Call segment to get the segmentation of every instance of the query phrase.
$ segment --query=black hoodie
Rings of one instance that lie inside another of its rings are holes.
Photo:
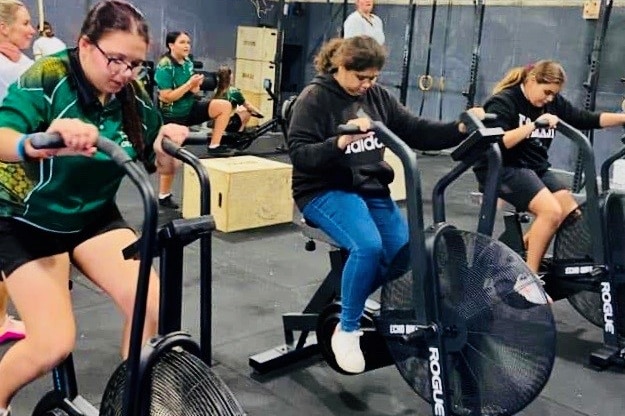
[[[575,127],[582,130],[587,130],[600,128],[599,119],[600,113],[592,112],[574,107],[571,103],[558,93],[551,102],[542,107],[535,107],[526,99],[520,84],[503,90],[489,98],[484,105],[484,110],[488,113],[493,113],[497,115],[497,119],[491,123],[493,127],[500,127],[505,131],[512,130],[534,121],[543,114],[548,113],[552,114]],[[541,172],[546,170],[551,166],[548,160],[548,150],[555,135],[555,129],[540,128],[533,131],[527,139],[523,140],[510,149],[501,145],[504,166],[526,168]],[[484,159],[475,169],[476,171],[485,170],[488,163]]]
[[[458,145],[466,136],[458,131],[458,122],[445,123],[423,119],[413,115],[380,85],[374,85],[362,96],[352,96],[341,87],[331,74],[316,76],[298,97],[294,105],[288,132],[289,153],[293,166],[293,196],[300,210],[318,194],[329,189],[350,191],[366,196],[388,196],[390,192],[388,186],[394,177],[393,169],[383,159],[384,147],[375,136],[351,143],[342,151],[338,146],[337,126],[357,117],[356,113],[360,108],[373,120],[380,121],[412,147],[421,150],[440,150]]]

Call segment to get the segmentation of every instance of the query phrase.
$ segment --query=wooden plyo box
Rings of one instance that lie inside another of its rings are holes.
[[[234,85],[239,88],[248,92],[261,93],[266,93],[264,86],[264,80],[266,79],[270,80],[273,86],[275,86],[275,73],[276,67],[274,63],[270,62],[258,61],[242,59],[237,58],[235,61],[235,70]]]
[[[386,148],[384,152],[384,160],[393,168],[394,174],[394,180],[389,186],[391,194],[391,198],[395,201],[402,201],[406,199],[406,187],[405,182],[404,169],[400,159],[393,152]]]
[[[290,222],[293,220],[293,201],[291,193],[291,165],[254,156],[237,156],[239,157],[202,159],[202,164],[207,171],[211,184],[211,211],[216,223],[217,231],[230,232]],[[184,165],[182,213],[184,218],[199,217],[199,186],[197,175],[189,166]]]
[[[241,59],[253,60],[266,62],[275,60],[278,40],[278,29],[246,26],[239,26],[237,32],[236,53],[236,58]]]

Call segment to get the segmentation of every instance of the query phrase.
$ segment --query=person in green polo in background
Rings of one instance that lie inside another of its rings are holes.
[[[243,131],[250,118],[253,117],[263,118],[263,116],[257,108],[247,101],[240,89],[232,85],[232,69],[225,65],[220,67],[217,72],[217,88],[213,97],[226,100],[230,102],[234,113],[230,117],[226,130],[228,132],[236,132]]]
[[[231,105],[227,100],[215,99],[206,101],[200,100],[197,95],[204,80],[204,75],[194,73],[193,61],[189,57],[191,46],[190,36],[186,32],[174,31],[166,34],[167,53],[161,57],[155,69],[154,79],[158,90],[159,107],[165,123],[174,123],[188,126],[200,124],[210,119],[214,120],[211,139],[207,149],[209,156],[217,157],[230,156],[234,154],[233,150],[220,144],[230,117]],[[178,206],[172,199],[171,192],[174,175],[165,175],[161,174],[159,186],[159,205],[177,210]]]

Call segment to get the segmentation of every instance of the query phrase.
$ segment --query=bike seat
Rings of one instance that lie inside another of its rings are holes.
[[[302,234],[306,237],[312,240],[325,242],[331,246],[338,248],[341,248],[339,244],[335,241],[323,231],[317,227],[314,223],[309,222],[302,218],[299,225],[302,230]]]

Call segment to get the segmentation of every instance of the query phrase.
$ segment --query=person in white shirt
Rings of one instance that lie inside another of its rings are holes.
[[[374,0],[355,0],[356,10],[347,17],[343,25],[344,38],[347,38],[364,35],[374,38],[379,44],[384,45],[385,41],[385,35],[383,29],[383,22],[378,16],[373,14]]]
[[[36,60],[44,56],[50,55],[68,48],[63,41],[56,37],[53,29],[50,23],[44,20],[43,29],[40,33],[40,37],[33,43],[33,53],[35,60]]]

